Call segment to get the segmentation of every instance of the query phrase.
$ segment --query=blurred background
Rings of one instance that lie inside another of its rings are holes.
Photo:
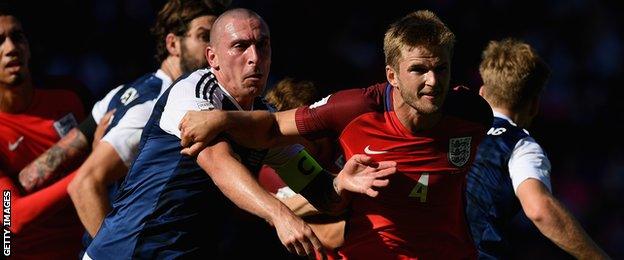
[[[594,240],[614,258],[624,258],[624,155],[621,148],[624,143],[623,32],[623,10],[620,1],[558,0],[546,1],[462,1],[452,0],[430,1],[375,1],[367,5],[360,1],[268,1],[234,0],[231,6],[251,8],[265,18],[271,28],[273,53],[270,86],[286,76],[315,82],[325,95],[344,88],[363,87],[385,80],[382,44],[384,31],[391,22],[414,10],[429,9],[437,13],[456,34],[457,40],[452,67],[452,83],[468,86],[476,92],[481,84],[478,72],[481,52],[489,40],[515,37],[531,43],[554,70],[542,101],[541,114],[529,130],[547,152],[553,164],[552,178],[554,193],[575,215]],[[83,82],[97,100],[109,90],[156,68],[154,53],[154,41],[148,31],[165,0],[73,0],[41,1],[13,1],[18,7],[33,51],[31,66],[36,75],[72,75]],[[519,215],[513,228],[516,255],[521,259],[532,258],[570,258],[541,235],[525,217]]]

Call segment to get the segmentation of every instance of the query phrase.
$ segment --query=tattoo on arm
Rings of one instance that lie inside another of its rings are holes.
[[[19,180],[21,185],[26,193],[31,193],[53,182],[68,173],[68,170],[80,163],[90,147],[84,135],[76,128],[73,128],[69,133],[36,159],[24,168],[19,174]]]

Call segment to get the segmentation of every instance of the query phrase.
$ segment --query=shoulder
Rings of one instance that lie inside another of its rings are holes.
[[[314,108],[319,107],[327,103],[331,104],[335,107],[341,108],[340,113],[350,113],[348,112],[360,113],[370,111],[383,110],[384,99],[387,83],[380,83],[364,88],[356,88],[339,91],[326,97],[310,106],[310,108]]]
[[[208,80],[215,78],[214,74],[207,68],[201,69],[188,74],[186,74],[177,79],[173,84],[174,88],[185,89],[193,89],[201,87],[204,84],[208,82]]]
[[[465,87],[461,86],[457,86],[450,90],[446,99],[443,109],[446,114],[450,115],[469,121],[480,124],[488,128],[492,125],[493,119],[493,113],[488,103],[481,96]]]
[[[38,88],[46,90],[53,90],[51,91],[43,91],[53,95],[59,94],[66,97],[61,100],[72,99],[76,99],[82,105],[84,110],[88,110],[94,104],[96,100],[87,86],[80,81],[72,77],[68,76],[44,76],[36,80]]]

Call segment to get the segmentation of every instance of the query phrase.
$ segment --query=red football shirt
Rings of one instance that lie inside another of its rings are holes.
[[[70,259],[78,257],[81,246],[80,240],[83,230],[82,226],[68,197],[66,189],[74,174],[69,175],[49,186],[31,194],[21,194],[16,185],[17,177],[21,169],[54,144],[65,134],[84,118],[84,110],[79,97],[69,90],[50,90],[36,89],[34,95],[33,102],[27,110],[19,114],[12,114],[0,112],[0,188],[4,191],[11,190],[11,259]]]
[[[376,199],[361,195],[353,196],[352,212],[347,229],[345,244],[337,252],[345,258],[362,259],[429,259],[433,258],[452,259],[475,258],[476,252],[468,232],[463,209],[464,199],[465,176],[473,160],[477,147],[491,123],[492,113],[487,103],[477,95],[461,88],[450,91],[443,107],[444,116],[434,128],[414,133],[404,127],[396,116],[392,106],[392,88],[387,82],[364,89],[355,89],[338,92],[308,107],[297,109],[296,121],[299,132],[308,138],[328,135],[338,137],[346,158],[356,154],[367,154],[378,161],[385,160],[397,161],[398,174],[391,177],[389,186],[382,188]]]

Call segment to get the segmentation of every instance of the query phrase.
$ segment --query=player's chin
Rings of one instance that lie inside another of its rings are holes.
[[[257,81],[246,81],[243,83],[243,87],[247,93],[247,94],[252,95],[260,95],[264,89],[265,85],[265,82]]]
[[[418,111],[422,114],[434,114],[440,112],[440,106],[435,104],[430,103],[430,104],[423,105],[419,107]]]

